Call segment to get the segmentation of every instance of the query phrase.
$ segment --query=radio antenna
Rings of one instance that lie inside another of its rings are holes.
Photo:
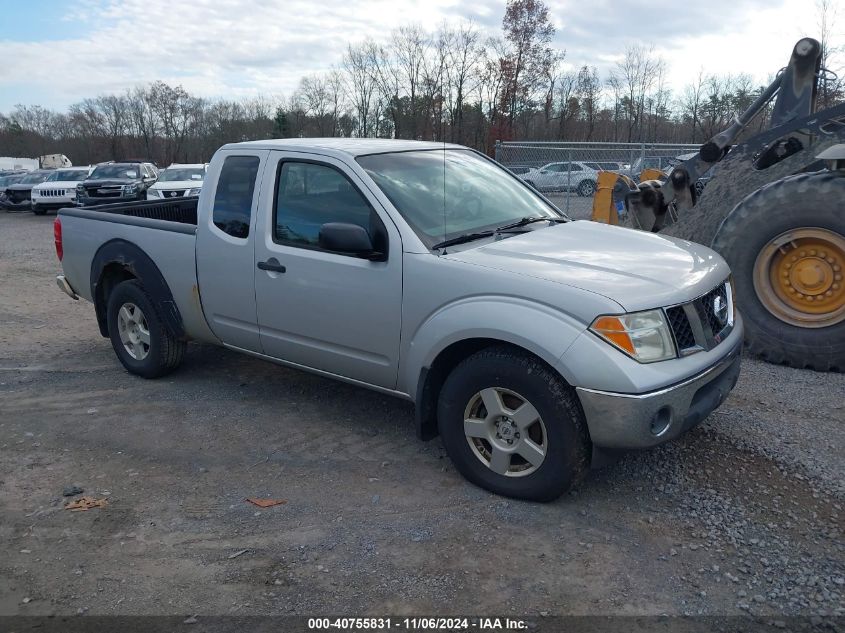
[[[438,109],[440,122],[439,123],[440,131],[443,148],[442,152],[443,166],[443,241],[445,242],[447,238],[447,222],[446,199],[446,143],[443,116],[443,69],[442,64],[439,70],[440,96],[440,105]],[[444,248],[441,254],[447,254]]]

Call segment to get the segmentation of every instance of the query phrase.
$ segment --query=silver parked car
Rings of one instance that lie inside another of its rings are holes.
[[[588,197],[594,195],[596,188],[599,169],[593,168],[582,162],[573,161],[571,162],[553,162],[519,175],[525,182],[543,192],[561,191],[566,192],[575,192],[581,196]]]

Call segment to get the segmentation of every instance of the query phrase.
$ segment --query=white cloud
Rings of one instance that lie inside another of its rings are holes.
[[[442,22],[470,18],[492,34],[497,34],[504,10],[503,0],[352,0],[270,0],[248,3],[238,0],[192,0],[186,3],[169,0],[84,0],[54,19],[84,27],[84,37],[46,42],[0,41],[6,62],[0,68],[0,111],[9,110],[14,103],[29,102],[28,93],[43,96],[44,105],[60,108],[85,97],[122,90],[159,79],[184,85],[189,91],[206,97],[291,94],[303,75],[325,71],[340,63],[346,44],[370,37],[382,39],[396,26],[415,22],[430,30]],[[606,70],[629,43],[653,42],[670,63],[670,82],[679,89],[699,67],[711,72],[750,72],[762,81],[786,62],[791,45],[803,34],[801,26],[815,23],[812,6],[805,0],[758,0],[712,0],[702,5],[658,3],[648,0],[593,0],[588,8],[582,0],[548,0],[552,16],[559,29],[555,44],[567,49],[567,60],[571,65],[594,64]]]

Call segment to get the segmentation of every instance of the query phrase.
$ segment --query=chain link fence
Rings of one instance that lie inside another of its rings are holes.
[[[647,168],[666,169],[683,157],[699,150],[701,145],[644,143],[620,143],[497,141],[495,148],[496,160],[545,194],[562,210],[574,218],[589,218],[598,171],[613,171],[637,178],[642,170]]]

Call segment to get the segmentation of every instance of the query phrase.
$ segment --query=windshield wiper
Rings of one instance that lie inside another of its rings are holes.
[[[533,223],[541,221],[547,221],[552,223],[565,222],[570,221],[566,218],[562,217],[524,217],[519,220],[509,224],[498,227],[496,229],[470,233],[466,233],[440,242],[430,247],[433,249],[438,249],[460,244],[488,237]]]
[[[546,221],[553,223],[562,222],[567,222],[568,220],[562,217],[524,217],[519,220],[509,224],[495,228],[495,232],[500,232],[515,228],[518,228],[535,222]]]
[[[454,245],[465,243],[479,239],[492,236],[497,232],[494,230],[471,233],[466,233],[440,242],[435,244],[430,248],[434,249],[439,249]]]

